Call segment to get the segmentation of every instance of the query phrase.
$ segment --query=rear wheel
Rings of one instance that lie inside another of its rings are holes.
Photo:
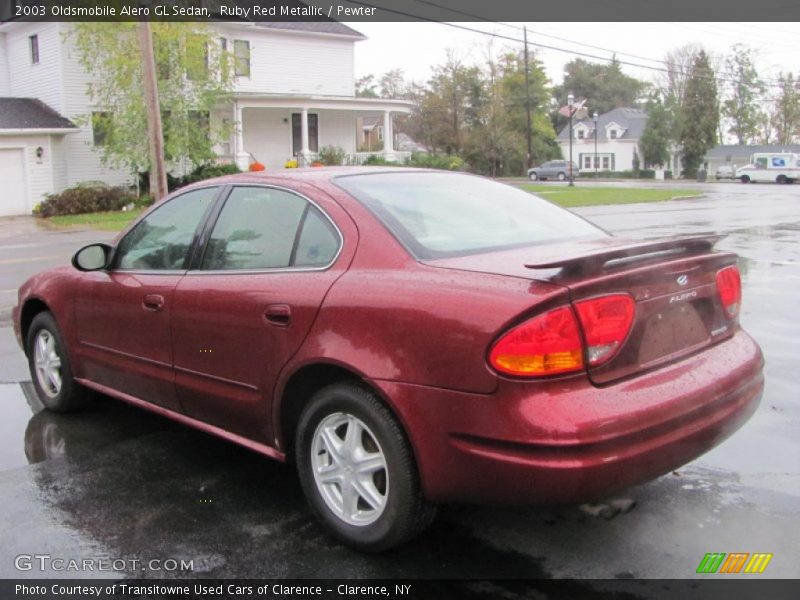
[[[778,175],[776,179],[776,183],[781,184],[786,184],[787,182],[788,181],[786,176],[782,174],[780,175]]]
[[[745,184],[750,182],[750,180],[749,176],[745,175],[742,175],[740,178],[741,183],[743,183]]]
[[[376,552],[396,546],[416,535],[429,525],[435,515],[435,507],[423,498],[414,459],[404,433],[390,411],[368,390],[354,383],[339,383],[324,388],[315,394],[302,414],[298,425],[295,448],[298,472],[305,495],[313,512],[329,532],[346,544],[361,550]]]
[[[26,346],[32,382],[40,399],[46,408],[55,412],[67,412],[78,408],[85,402],[86,396],[82,394],[73,377],[63,338],[54,318],[50,312],[41,312],[33,320],[27,335]]]
[[[561,172],[557,174],[557,179],[562,182],[566,180],[566,174],[562,172]]]
[[[528,176],[531,181],[536,181],[538,180],[538,176],[536,172],[530,172],[528,175]]]

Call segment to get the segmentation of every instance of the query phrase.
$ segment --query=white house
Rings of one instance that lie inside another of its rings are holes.
[[[599,171],[627,171],[632,170],[637,159],[641,168],[644,168],[639,142],[647,122],[647,112],[641,109],[620,107],[598,116],[596,124],[592,116],[573,122],[572,158],[582,172]],[[565,158],[569,158],[569,126],[559,132],[557,139]],[[680,172],[680,156],[676,149],[671,155],[667,165],[662,166],[667,169],[672,169],[676,175]]]
[[[236,55],[236,76],[232,103],[217,108],[209,115],[212,122],[229,121],[233,135],[217,149],[221,160],[234,161],[245,170],[254,157],[269,169],[279,169],[293,156],[308,159],[323,145],[340,146],[355,162],[365,157],[357,153],[357,117],[380,120],[383,132],[381,147],[374,149],[391,159],[405,153],[393,150],[392,115],[410,112],[410,102],[395,100],[355,98],[354,45],[365,37],[351,28],[337,22],[235,23],[213,23],[222,45]],[[68,23],[0,23],[0,177],[7,192],[0,197],[0,215],[27,214],[46,194],[60,191],[79,182],[99,180],[115,185],[132,183],[133,174],[104,167],[94,146],[102,143],[102,136],[91,128],[91,114],[106,111],[106,107],[94,106],[86,91],[89,77],[80,64],[67,32]]]

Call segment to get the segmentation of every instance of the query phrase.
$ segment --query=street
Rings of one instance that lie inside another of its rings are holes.
[[[707,552],[762,552],[774,555],[762,577],[793,578],[800,576],[800,384],[800,320],[797,315],[800,284],[800,185],[753,185],[679,182],[680,187],[703,189],[705,198],[658,203],[580,208],[573,211],[620,236],[643,237],[714,232],[725,235],[718,248],[739,253],[743,285],[742,325],[762,345],[766,358],[766,392],[757,413],[734,437],[689,465],[596,506],[548,508],[444,506],[434,527],[407,545],[381,556],[352,552],[329,539],[309,513],[293,470],[249,451],[115,401],[101,399],[79,414],[59,415],[43,411],[30,383],[26,363],[11,330],[10,310],[23,279],[48,266],[67,263],[73,251],[92,241],[109,241],[111,234],[89,231],[46,231],[28,219],[0,219],[0,544],[0,578],[53,577],[64,574],[14,568],[19,554],[48,554],[65,558],[110,557],[131,560],[169,559],[192,561],[190,571],[123,568],[122,574],[150,577],[555,578],[691,578]],[[109,577],[111,572],[82,572],[81,577]]]

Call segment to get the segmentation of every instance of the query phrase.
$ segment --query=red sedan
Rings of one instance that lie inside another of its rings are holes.
[[[763,388],[762,355],[757,344],[739,327],[740,281],[735,255],[714,250],[715,236],[635,241],[618,239],[569,212],[515,188],[471,175],[406,169],[346,168],[229,176],[183,188],[149,210],[110,245],[92,244],[76,253],[72,266],[45,271],[22,285],[14,317],[15,332],[28,357],[34,385],[45,406],[54,411],[74,410],[84,401],[86,388],[126,401],[281,460],[293,459],[312,511],[332,534],[352,546],[377,552],[405,541],[431,522],[438,502],[570,503],[598,498],[663,474],[699,456],[734,432],[756,410]]]

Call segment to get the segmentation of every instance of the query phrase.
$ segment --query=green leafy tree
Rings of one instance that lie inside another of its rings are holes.
[[[377,84],[376,84],[374,75],[370,74],[357,79],[355,85],[355,95],[358,97],[377,98],[378,94],[376,88]]]
[[[780,73],[778,79],[778,94],[774,106],[772,118],[772,124],[775,130],[777,143],[783,145],[794,143],[800,135],[800,88],[798,82],[791,72],[785,75]]]
[[[682,113],[682,125],[680,135],[680,141],[683,151],[684,176],[694,178],[706,152],[717,144],[717,132],[719,121],[717,85],[715,75],[710,65],[708,56],[704,50],[700,50],[694,60],[684,94]]]
[[[723,115],[730,121],[729,133],[734,134],[740,146],[754,141],[758,133],[762,110],[762,99],[766,90],[764,82],[760,79],[752,60],[751,51],[740,44],[735,44],[732,54],[727,57],[725,64],[725,77],[732,82],[732,90],[730,96],[722,104]]]
[[[645,168],[666,165],[669,159],[669,149],[672,137],[673,120],[669,111],[662,101],[660,95],[656,93],[651,96],[646,106],[648,116],[645,128],[640,140],[640,146]]]
[[[618,107],[629,107],[636,106],[639,99],[647,87],[646,83],[622,72],[620,63],[615,57],[607,64],[590,62],[579,58],[572,61],[565,66],[564,79],[562,84],[554,89],[554,94],[562,106],[565,102],[568,94],[573,93],[576,99],[584,98],[588,100],[587,104],[592,110],[602,114]]]
[[[154,22],[152,26],[158,78],[159,99],[163,122],[165,155],[170,166],[187,163],[197,166],[214,157],[213,147],[230,134],[221,126],[212,126],[210,112],[228,98],[233,82],[232,57],[220,47],[217,37],[205,24]],[[146,111],[141,60],[135,23],[83,23],[75,23],[69,34],[79,61],[91,77],[87,92],[95,106],[102,108],[102,114],[94,117],[94,124],[100,127],[105,138],[103,145],[98,147],[104,162],[118,168],[125,168],[134,173],[150,169]]]

